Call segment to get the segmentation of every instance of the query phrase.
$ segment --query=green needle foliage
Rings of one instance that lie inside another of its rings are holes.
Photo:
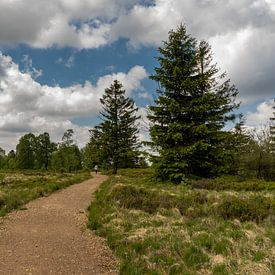
[[[160,67],[155,68],[155,74],[151,78],[159,83],[158,97],[155,101],[156,105],[148,107],[150,111],[149,118],[152,123],[150,130],[152,144],[159,154],[153,160],[156,170],[157,177],[163,180],[170,180],[178,184],[185,175],[213,176],[227,170],[231,159],[231,149],[227,144],[231,134],[222,130],[226,123],[234,120],[236,116],[231,112],[239,106],[234,102],[237,92],[235,86],[230,84],[224,73],[220,74],[216,64],[213,64],[211,49],[208,43],[204,41],[199,42],[186,33],[185,26],[180,25],[176,31],[170,31],[168,40],[159,50],[160,55],[157,59]]]
[[[96,155],[98,161],[103,161],[105,165],[111,165],[113,174],[116,174],[119,167],[133,167],[137,161],[139,144],[138,143],[137,136],[138,130],[136,121],[140,118],[136,113],[138,109],[134,105],[134,101],[126,96],[122,84],[115,80],[111,86],[105,90],[104,94],[100,101],[102,105],[102,110],[101,114],[103,122],[90,131],[91,133],[91,137],[89,145],[91,149],[97,149],[98,151]],[[101,162],[96,164],[102,164]]]

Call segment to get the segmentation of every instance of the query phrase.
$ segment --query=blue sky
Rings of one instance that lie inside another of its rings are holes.
[[[79,145],[83,146],[88,140],[88,129],[98,123],[99,99],[106,88],[116,78],[122,82],[130,96],[135,100],[142,116],[142,125],[141,138],[148,138],[148,133],[144,130],[148,123],[146,119],[146,106],[152,104],[155,94],[156,84],[148,78],[154,71],[154,67],[158,65],[155,59],[158,53],[157,49],[167,37],[168,30],[174,29],[181,23],[185,23],[190,34],[199,39],[206,39],[212,46],[214,57],[222,71],[226,71],[232,82],[239,90],[239,98],[242,102],[240,111],[246,115],[246,125],[250,128],[268,123],[268,119],[272,113],[272,103],[275,93],[275,8],[273,0],[216,1],[212,0],[152,0],[148,1],[132,0],[48,0],[46,6],[43,0],[15,1],[2,0],[0,6],[0,146],[7,150],[14,149],[19,137],[31,131],[36,134],[48,131],[54,141],[60,140],[65,130],[71,128],[75,130],[75,137]]]

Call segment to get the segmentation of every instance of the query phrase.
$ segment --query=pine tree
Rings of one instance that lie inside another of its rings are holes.
[[[82,151],[83,157],[84,165],[86,168],[93,169],[95,165],[99,165],[100,164],[102,168],[107,168],[107,164],[105,161],[105,157],[101,154],[103,154],[102,145],[101,147],[102,141],[102,137],[103,139],[101,132],[97,131],[96,128],[92,130],[88,130],[90,131],[90,139],[89,141],[83,149]]]
[[[230,84],[230,80],[225,80],[225,74],[220,74],[216,64],[213,64],[211,49],[207,42],[203,41],[199,42],[186,33],[185,26],[181,25],[174,31],[170,31],[168,40],[159,50],[160,55],[157,59],[160,67],[155,68],[155,75],[150,77],[159,83],[158,97],[155,101],[156,105],[149,107],[149,118],[153,124],[150,130],[152,142],[159,154],[154,159],[157,177],[179,183],[185,175],[212,176],[226,169],[226,160],[231,156],[226,144],[229,133],[222,130],[226,122],[234,120],[235,116],[232,112],[239,105],[233,102],[237,94],[236,88]]]
[[[111,164],[113,173],[116,174],[118,167],[128,167],[132,165],[136,162],[138,145],[138,141],[137,136],[138,130],[136,122],[139,118],[136,114],[138,109],[134,105],[134,101],[126,96],[122,84],[115,80],[111,86],[105,90],[104,94],[100,101],[102,105],[102,112],[100,113],[103,121],[91,131],[92,137],[96,137],[98,140],[98,149],[102,158],[106,162]]]

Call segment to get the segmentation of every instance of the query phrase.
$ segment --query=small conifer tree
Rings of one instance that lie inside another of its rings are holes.
[[[125,96],[125,91],[121,83],[115,80],[111,86],[105,90],[105,92],[100,101],[102,105],[102,112],[100,113],[103,121],[91,131],[91,142],[95,143],[94,138],[95,136],[97,139],[98,150],[100,150],[100,156],[103,161],[111,164],[113,173],[116,174],[119,167],[130,167],[135,165],[138,155],[138,149],[139,145],[137,135],[138,132],[137,121],[140,117],[136,115],[138,108],[135,107],[133,100]]]

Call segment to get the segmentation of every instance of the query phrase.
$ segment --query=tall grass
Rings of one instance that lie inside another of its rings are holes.
[[[216,190],[212,188],[197,189],[192,181],[187,184],[175,186],[169,183],[157,183],[152,179],[150,170],[135,169],[137,170],[123,170],[119,175],[110,177],[101,187],[96,196],[96,200],[89,208],[89,227],[94,230],[97,234],[106,238],[109,245],[121,260],[120,273],[125,274],[272,274],[274,270],[275,253],[274,246],[275,239],[274,220],[274,191],[269,188],[271,183],[267,184],[267,188],[260,191],[254,191],[234,190],[234,183],[230,188]],[[224,180],[230,186],[230,177]]]
[[[13,210],[22,208],[23,205],[32,200],[39,197],[43,196],[47,196],[53,192],[66,187],[72,184],[81,182],[86,179],[90,177],[90,172],[68,173],[36,172],[32,171],[26,171],[10,172],[4,171],[6,172],[0,172],[0,217],[5,215]]]

